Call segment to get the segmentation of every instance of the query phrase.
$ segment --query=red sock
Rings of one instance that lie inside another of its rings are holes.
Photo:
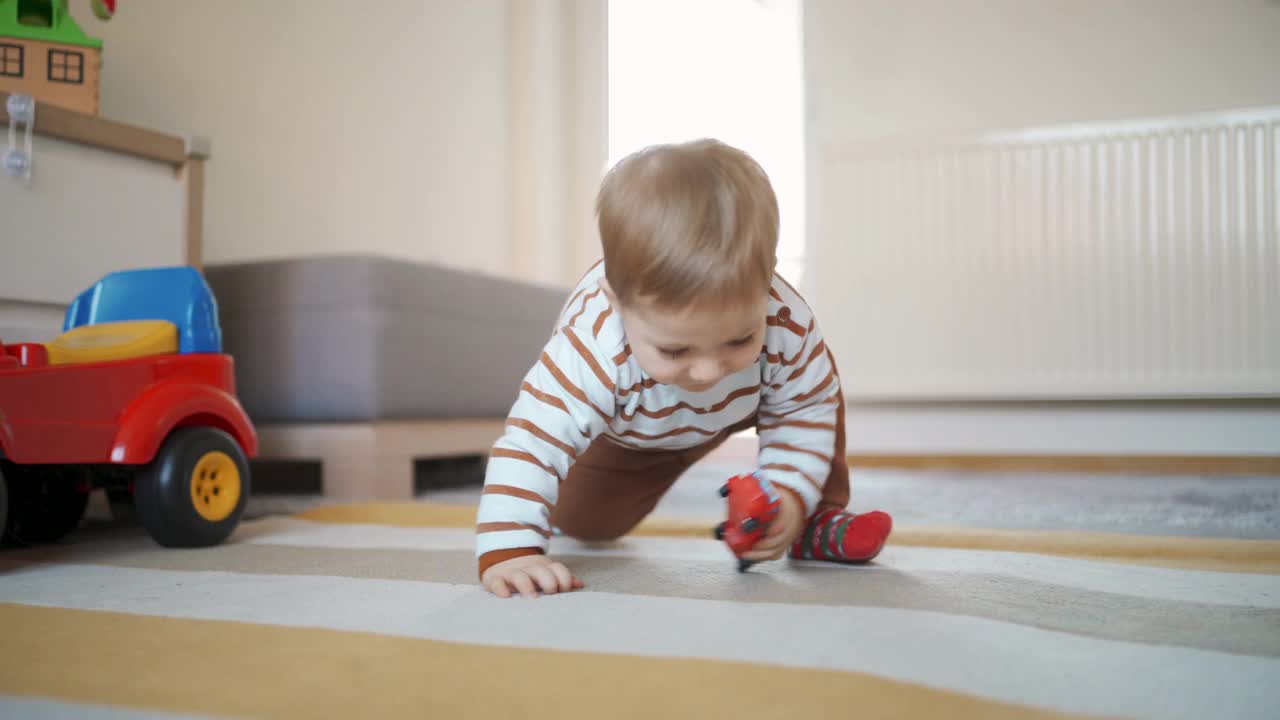
[[[798,559],[811,559],[853,563],[869,561],[879,554],[892,529],[892,519],[888,514],[878,511],[855,515],[839,508],[828,508],[820,511],[811,518],[806,529],[793,545],[790,551],[790,557]]]

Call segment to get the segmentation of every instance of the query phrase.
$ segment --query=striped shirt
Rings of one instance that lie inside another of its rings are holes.
[[[565,305],[542,355],[525,376],[501,437],[492,448],[477,517],[477,557],[493,551],[526,548],[546,549],[552,533],[548,518],[557,500],[559,487],[576,458],[598,437],[629,447],[648,449],[684,449],[702,444],[734,424],[758,413],[757,426],[760,442],[758,473],[795,491],[805,503],[806,516],[816,508],[833,458],[840,383],[810,307],[787,282],[775,274],[771,285],[765,338],[758,361],[701,393],[659,383],[647,375],[632,356],[622,322],[599,287],[605,266],[600,262],[583,277]]]

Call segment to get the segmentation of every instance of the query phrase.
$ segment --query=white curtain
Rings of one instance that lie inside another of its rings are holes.
[[[573,283],[600,254],[593,212],[593,200],[607,160],[607,0],[509,0],[510,147],[511,151],[510,195],[512,232],[509,273],[519,278],[548,284],[563,285]]]

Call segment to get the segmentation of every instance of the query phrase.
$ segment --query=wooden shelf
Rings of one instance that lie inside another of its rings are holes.
[[[178,168],[194,157],[203,158],[208,156],[206,143],[77,112],[52,105],[37,103],[34,133],[145,159],[169,163]],[[7,126],[11,122],[5,106],[10,93],[0,92],[0,124]]]

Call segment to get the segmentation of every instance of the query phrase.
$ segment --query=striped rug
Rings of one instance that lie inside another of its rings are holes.
[[[76,537],[60,546],[0,552],[0,717],[405,717],[468,718],[857,717],[1037,718],[1041,717],[1280,718],[1280,542],[1033,532],[996,532],[899,529],[877,563],[859,568],[812,563],[769,563],[742,575],[701,524],[650,522],[619,543],[591,547],[557,537],[552,549],[587,581],[586,591],[531,600],[492,598],[474,583],[470,508],[424,504],[333,506],[245,523],[228,545],[200,551],[166,551],[132,530]]]

